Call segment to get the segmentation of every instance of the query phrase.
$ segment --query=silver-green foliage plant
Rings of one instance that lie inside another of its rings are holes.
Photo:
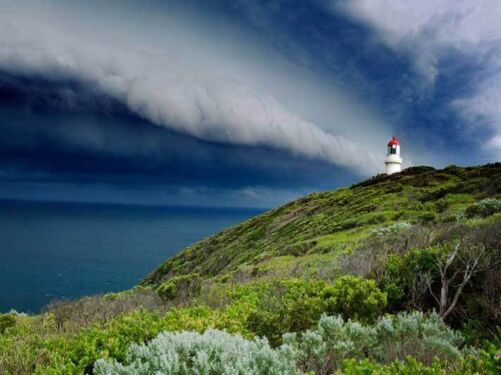
[[[376,344],[371,350],[372,355],[380,362],[387,363],[396,359],[402,360],[409,355],[423,363],[431,364],[434,357],[451,362],[458,360],[463,354],[460,348],[464,340],[460,333],[449,328],[442,320],[437,313],[433,313],[428,316],[419,311],[409,313],[404,311],[393,318],[384,317],[380,319],[374,327]]]
[[[492,215],[496,213],[501,212],[501,199],[491,198],[487,198],[482,200],[481,200],[466,208],[465,213],[467,217],[486,217]]]
[[[321,316],[316,329],[297,333],[288,333],[283,336],[283,345],[275,349],[271,348],[266,339],[247,340],[238,335],[233,336],[223,331],[208,330],[203,334],[193,332],[163,333],[146,345],[131,345],[125,364],[101,360],[96,362],[94,373],[102,375],[157,374],[173,375],[190,374],[204,375],[219,374],[246,374],[289,375],[309,373],[322,374],[331,374],[343,368],[343,363],[349,359],[359,361],[368,360],[372,363],[387,364],[406,359],[410,356],[419,362],[431,366],[436,358],[452,366],[469,352],[460,349],[463,339],[460,334],[452,330],[434,313],[428,316],[420,312],[404,312],[394,316],[382,317],[374,325],[366,325],[350,320],[346,321],[340,316]]]
[[[405,222],[398,222],[391,225],[384,227],[371,230],[371,233],[376,236],[381,237],[392,234],[396,234],[409,229],[413,226],[409,223]]]
[[[295,350],[299,368],[304,371],[313,371],[318,374],[327,374],[332,373],[339,368],[344,360],[351,358],[361,360],[367,358],[380,363],[390,363],[396,360],[402,360],[410,356],[426,364],[431,364],[435,357],[450,363],[458,361],[463,353],[459,348],[463,340],[460,334],[452,330],[444,324],[438,315],[434,313],[427,317],[421,312],[403,313],[390,317],[380,318],[374,325],[363,325],[357,322],[345,321],[340,316],[322,316],[316,330],[309,330],[303,333],[291,333],[284,335],[284,343]]]
[[[101,359],[95,363],[94,374],[106,375],[115,374],[126,375],[157,374],[174,375],[195,374],[199,375],[220,374],[224,375],[247,374],[292,375],[301,373],[295,367],[294,353],[287,345],[276,349],[271,348],[266,339],[258,338],[247,340],[239,335],[234,336],[222,331],[210,329],[202,334],[194,332],[166,332],[159,335],[147,345],[140,345],[134,344],[130,347],[125,366],[115,361],[109,362]]]

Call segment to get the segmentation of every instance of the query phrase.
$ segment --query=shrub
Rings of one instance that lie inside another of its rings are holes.
[[[349,218],[339,223],[336,229],[343,230],[345,230],[353,228],[359,225],[359,222],[357,218]]]
[[[383,223],[386,221],[386,217],[384,213],[370,213],[372,214],[363,215],[358,224],[360,226]]]
[[[372,269],[365,274],[376,280],[380,288],[388,294],[388,311],[397,311],[410,308],[424,310],[436,308],[443,313],[450,307],[447,318],[453,326],[458,327],[466,322],[475,320],[476,329],[468,336],[489,338],[499,324],[499,300],[497,291],[501,287],[500,266],[496,261],[499,257],[499,249],[501,245],[501,226],[498,221],[490,224],[489,220],[472,225],[454,224],[442,224],[429,230],[426,236],[431,239],[421,245],[409,240],[410,251],[400,246],[396,249],[378,247],[375,252],[377,251],[377,257],[373,262]],[[464,288],[458,288],[467,273],[471,271],[471,267],[476,267]],[[439,297],[444,290],[448,296],[441,305]],[[444,279],[440,276],[449,261]],[[360,252],[352,256],[363,259]]]
[[[377,269],[373,271],[380,273],[379,281],[379,285],[383,291],[387,293],[390,312],[411,306],[422,306],[422,301],[428,292],[424,279],[425,275],[434,274],[437,259],[447,251],[441,246],[429,246],[421,249],[413,249],[402,254],[389,254],[386,260],[377,265]]]
[[[267,288],[259,296],[256,302],[255,308],[249,314],[246,321],[246,325],[251,331],[260,336],[266,336],[274,347],[281,343],[281,337],[284,332],[291,331],[298,331],[313,327],[320,317],[322,313],[326,311],[325,302],[322,296],[326,283],[319,280],[288,279],[275,283],[268,284]]]
[[[436,313],[427,317],[421,312],[401,313],[395,316],[380,318],[374,326],[365,326],[357,322],[345,321],[339,316],[322,316],[316,330],[309,330],[301,334],[293,333],[284,335],[284,343],[295,350],[299,368],[303,371],[312,371],[318,374],[329,374],[341,367],[343,362],[348,359],[359,361],[370,359],[379,363],[391,363],[397,360],[402,360],[410,356],[422,364],[432,365],[436,359],[452,364],[459,362],[463,353],[459,348],[462,342],[462,336],[446,326]]]
[[[175,331],[188,330],[201,332],[211,327],[223,329],[234,332],[247,332],[243,326],[243,322],[223,312],[205,307],[199,306],[190,308],[174,308],[163,314],[141,310],[120,315],[107,322],[97,322],[91,327],[82,329],[78,332],[64,330],[58,332],[53,314],[46,314],[35,317],[27,317],[17,318],[18,322],[13,328],[6,331],[4,335],[0,335],[0,374],[26,374],[36,373],[75,374],[90,373],[94,362],[100,358],[113,358],[119,360],[125,360],[130,343],[143,343],[155,338],[161,331]]]
[[[281,332],[292,331],[302,331],[315,325],[323,312],[325,312],[325,300],[323,300],[323,294],[327,285],[324,281],[318,280],[314,280],[304,281],[300,279],[292,279],[281,282],[286,289],[283,299],[283,307],[285,311],[284,317],[286,322],[287,329]]]
[[[146,345],[131,345],[124,365],[114,361],[98,360],[93,372],[104,375],[113,374],[134,375],[160,373],[168,375],[185,374],[248,374],[291,375],[300,373],[296,368],[293,353],[289,348],[285,346],[275,350],[270,347],[266,339],[257,338],[251,341],[245,340],[239,335],[233,336],[225,332],[214,330],[208,330],[203,334],[192,332],[170,333],[163,333]]]
[[[371,322],[384,311],[387,303],[387,295],[378,288],[374,280],[369,280],[354,276],[348,275],[337,279],[332,286],[326,287],[322,294],[326,304],[326,312],[332,314],[341,314],[345,319],[350,318],[365,322]]]
[[[435,207],[437,211],[441,213],[445,211],[449,206],[450,205],[450,201],[447,199],[447,195],[446,197],[439,199],[436,201],[435,202]]]
[[[101,322],[107,322],[120,315],[140,309],[145,309],[151,311],[163,311],[167,308],[156,291],[151,289],[137,287],[130,290],[118,293],[112,293],[100,296],[84,297],[76,301],[54,301],[46,307],[46,312],[53,314],[56,325],[57,331],[80,331],[84,328],[90,328],[95,324]]]
[[[492,198],[488,198],[480,201],[466,208],[465,213],[466,217],[470,218],[477,217],[485,217],[490,216],[496,213],[501,212],[501,199]]]
[[[198,273],[192,273],[192,274],[176,276],[161,284],[157,288],[159,295],[164,299],[170,300],[175,299],[186,299],[196,295],[200,292],[202,279]]]
[[[207,307],[175,308],[168,311],[166,315],[142,311],[124,314],[105,324],[101,323],[77,333],[55,333],[55,323],[52,315],[47,314],[37,317],[16,317],[17,324],[0,336],[0,373],[39,373],[70,374],[93,373],[96,359],[105,358],[113,368],[107,367],[110,373],[133,373],[132,363],[127,361],[127,353],[132,343],[141,344],[150,342],[162,331],[187,331],[206,332],[212,328],[241,332],[250,337],[244,325],[246,310],[250,307],[240,300],[239,304],[230,306],[224,310],[214,310]],[[382,373],[400,373],[393,370],[393,361],[412,355],[421,363],[430,364],[432,356],[437,355],[439,359],[455,366],[457,357],[468,353],[458,350],[462,337],[448,329],[434,314],[427,318],[424,314],[414,313],[383,318],[373,325],[363,325],[357,322],[345,321],[340,317],[322,317],[315,330],[286,335],[295,337],[294,345],[277,347],[271,354],[264,343],[261,349],[268,353],[263,357],[286,355],[286,361],[296,360],[300,371],[315,368],[322,370],[325,363],[334,369],[347,358],[353,357],[360,366],[359,361],[366,362],[365,367],[372,366]],[[499,344],[495,343],[480,352],[480,356],[468,356],[464,366],[472,373],[487,373],[499,365]],[[126,371],[120,372],[114,360],[125,363]],[[266,370],[242,373],[269,374]],[[191,373],[190,362],[186,373]],[[287,367],[282,373],[291,373]],[[225,340],[231,336],[225,333]],[[234,342],[230,337],[229,345]],[[201,357],[207,351],[201,351]]]
[[[431,366],[425,365],[408,356],[404,361],[396,361],[387,365],[382,365],[366,359],[359,361],[352,359],[344,361],[341,366],[341,373],[345,375],[355,375],[367,374],[388,375],[446,375],[445,364],[435,360]]]
[[[277,253],[277,255],[282,256],[291,255],[297,257],[305,255],[310,250],[318,243],[315,241],[304,241],[302,242],[295,243],[293,244],[287,245],[280,249]]]
[[[431,313],[428,317],[421,312],[411,312],[413,313],[401,312],[393,318],[384,317],[380,319],[375,326],[376,340],[377,344],[372,348],[372,352],[375,358],[381,362],[388,363],[396,359],[401,360],[405,359],[409,355],[423,363],[431,364],[435,357],[445,360],[455,361],[461,357],[461,352],[459,348],[462,344],[464,340],[461,334],[449,328],[436,313]]]
[[[424,212],[418,216],[418,220],[423,223],[427,223],[432,222],[434,221],[436,217],[435,213],[431,212]]]
[[[331,285],[321,280],[288,279],[274,282],[257,282],[235,288],[236,292],[231,293],[234,300],[227,310],[239,310],[240,319],[245,322],[245,327],[251,332],[259,336],[266,336],[274,347],[281,344],[281,340],[283,332],[293,332],[305,330],[314,326],[323,313],[334,314],[341,314],[345,317],[368,322],[372,321],[383,312],[386,305],[386,295],[377,288],[374,281],[352,276],[345,276],[338,279]]]
[[[386,227],[379,228],[372,230],[371,229],[371,234],[381,237],[385,236],[394,235],[399,233],[403,231],[409,230],[412,226],[412,225],[406,222],[398,222],[393,224]]]
[[[16,322],[16,318],[15,318],[14,314],[9,313],[7,314],[0,314],[0,334],[2,334],[9,328],[15,326]]]

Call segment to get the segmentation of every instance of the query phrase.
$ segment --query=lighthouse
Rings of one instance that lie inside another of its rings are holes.
[[[396,137],[392,137],[388,144],[387,151],[387,156],[385,162],[386,170],[386,174],[390,175],[394,173],[400,172],[401,170],[402,159],[400,155],[400,143]]]

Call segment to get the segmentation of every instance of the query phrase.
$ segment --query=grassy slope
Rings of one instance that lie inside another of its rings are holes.
[[[301,274],[314,269],[316,265],[333,259],[339,254],[350,250],[361,239],[368,235],[372,229],[403,221],[411,223],[455,220],[458,210],[484,198],[501,196],[501,162],[478,167],[464,168],[452,166],[439,171],[429,167],[409,168],[401,173],[388,176],[382,175],[353,186],[329,192],[315,193],[263,214],[212,236],[185,249],[159,267],[143,280],[142,285],[158,285],[172,277],[196,273],[205,278],[220,278],[255,276],[259,274],[274,273],[280,275],[291,275],[299,269]]]

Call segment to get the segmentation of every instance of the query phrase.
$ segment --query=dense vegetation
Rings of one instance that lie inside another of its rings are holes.
[[[322,316],[315,330],[308,330],[300,334],[292,333],[284,335],[284,344],[272,350],[266,339],[245,340],[240,336],[232,336],[221,331],[209,330],[202,335],[195,333],[163,333],[146,345],[132,345],[125,362],[129,364],[125,366],[115,361],[109,362],[100,359],[96,365],[96,373],[101,374],[121,373],[126,374],[150,374],[160,371],[165,374],[182,374],[190,370],[194,373],[219,374],[279,374],[290,375],[311,372],[325,374],[347,366],[347,359],[357,359],[374,358],[380,363],[389,363],[412,352],[420,362],[430,362],[434,359],[443,363],[457,363],[457,370],[477,366],[479,361],[471,361],[466,365],[458,362],[462,355],[471,356],[468,350],[458,349],[462,337],[448,328],[436,314],[426,318],[420,313],[400,313],[394,317],[382,318],[373,326],[366,326],[337,317]],[[407,367],[396,362],[397,367]]]
[[[438,171],[428,167],[412,168],[393,176],[379,176],[350,188],[311,195],[235,226],[185,249],[147,276],[139,287],[120,293],[85,298],[72,302],[55,302],[42,314],[30,316],[14,312],[0,316],[0,374],[71,373],[128,374],[161,372],[168,374],[264,373],[275,374],[329,374],[337,372],[350,374],[493,373],[500,370],[501,270],[501,167],[500,163],[473,168],[450,167]]]

